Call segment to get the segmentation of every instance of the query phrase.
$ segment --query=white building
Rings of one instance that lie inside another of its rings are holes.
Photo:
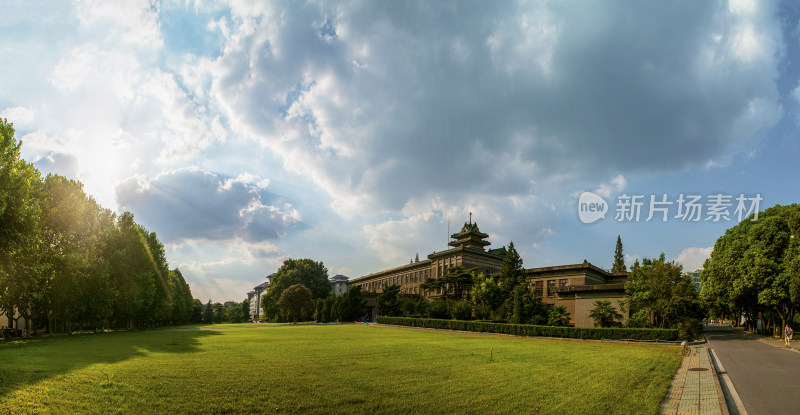
[[[250,305],[250,317],[252,321],[258,321],[261,317],[261,297],[264,291],[266,291],[267,286],[269,285],[274,274],[270,274],[266,279],[266,281],[260,284],[253,288],[254,291],[248,292],[248,298]]]
[[[329,280],[332,284],[331,293],[338,296],[344,294],[348,289],[348,284],[349,278],[343,275],[336,275]]]

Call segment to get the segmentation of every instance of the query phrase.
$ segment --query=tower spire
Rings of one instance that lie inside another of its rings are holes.
[[[471,226],[472,222],[472,212],[469,212],[469,223]]]

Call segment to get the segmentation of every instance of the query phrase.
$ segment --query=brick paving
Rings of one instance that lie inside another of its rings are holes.
[[[686,414],[711,415],[728,415],[727,408],[723,408],[721,403],[719,389],[717,385],[716,373],[709,357],[708,349],[704,347],[690,347],[687,354],[683,359],[680,367],[674,377],[666,398],[662,403],[660,414],[665,415],[682,415]]]

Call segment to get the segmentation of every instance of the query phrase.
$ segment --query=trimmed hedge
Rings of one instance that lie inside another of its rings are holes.
[[[498,323],[475,321],[451,320],[419,318],[378,316],[377,323],[386,324],[439,329],[467,331],[498,333],[522,336],[573,338],[582,339],[621,339],[678,341],[678,329],[626,328],[581,328]]]

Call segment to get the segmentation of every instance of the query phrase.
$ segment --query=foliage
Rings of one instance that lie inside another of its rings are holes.
[[[627,272],[627,268],[624,261],[623,248],[620,234],[618,237],[616,244],[613,265],[611,271],[613,273],[618,273]]]
[[[285,320],[291,320],[296,323],[299,320],[304,320],[311,315],[314,306],[313,295],[310,289],[301,284],[294,284],[283,291],[277,303]]]
[[[703,310],[697,292],[690,278],[683,275],[681,266],[673,262],[667,262],[663,253],[656,259],[643,258],[642,264],[635,263],[625,288],[626,292],[626,306],[630,308],[633,317],[628,323],[629,327],[635,323],[642,324],[648,327],[673,328],[680,322],[686,319],[693,319],[702,318]]]
[[[432,290],[441,289],[443,298],[464,299],[465,293],[469,293],[472,286],[477,276],[476,269],[465,269],[460,266],[454,266],[447,268],[446,274],[438,278],[430,278],[422,283],[420,287],[426,290]]]
[[[434,319],[444,319],[451,318],[450,309],[447,300],[442,298],[431,301],[428,305],[427,310],[427,316]]]
[[[331,284],[328,278],[328,271],[322,262],[314,261],[310,259],[287,259],[272,277],[271,281],[261,299],[261,306],[267,319],[272,320],[279,316],[279,309],[277,302],[284,290],[293,285],[300,284],[308,288],[312,294],[312,299],[324,298],[328,296],[331,290]]]
[[[712,313],[743,316],[753,325],[760,312],[765,317],[778,316],[772,325],[778,333],[800,304],[800,205],[794,204],[787,206],[777,205],[759,213],[756,221],[746,219],[728,230],[715,243],[713,252],[705,264],[701,277],[702,286],[701,297]]]
[[[512,241],[509,243],[508,248],[501,267],[499,284],[505,292],[510,294],[517,287],[525,284],[525,274],[523,266],[523,262]]]
[[[101,206],[85,192],[80,182],[56,175],[43,178],[33,166],[20,158],[21,143],[15,139],[13,126],[5,120],[0,120],[0,313],[18,311],[34,330],[46,326],[50,332],[71,332],[75,330],[151,327],[190,321],[195,311],[189,287],[179,270],[169,270],[163,246],[156,235],[135,222],[132,215],[126,212],[119,216]]]
[[[512,324],[475,321],[450,320],[444,319],[394,317],[378,316],[377,323],[452,330],[498,333],[525,336],[574,338],[583,339],[624,339],[677,341],[678,337],[678,329],[626,328],[584,328]]]
[[[378,312],[382,315],[393,316],[400,316],[402,312],[399,298],[400,286],[394,283],[393,285],[385,286],[382,292],[377,297]]]
[[[607,300],[598,300],[594,302],[594,309],[590,310],[589,317],[594,319],[595,327],[609,327],[616,326],[623,317],[623,315],[616,310],[611,304],[611,301]]]
[[[567,312],[565,306],[554,306],[549,309],[548,314],[547,321],[547,325],[552,326],[568,326],[570,321],[570,313]]]
[[[461,300],[456,301],[452,301],[449,306],[450,310],[450,314],[453,319],[460,320],[468,320],[472,319],[472,306],[467,301]]]
[[[356,321],[365,316],[367,300],[359,286],[352,287],[340,297],[341,301],[340,309],[341,311],[340,320],[345,322]]]

